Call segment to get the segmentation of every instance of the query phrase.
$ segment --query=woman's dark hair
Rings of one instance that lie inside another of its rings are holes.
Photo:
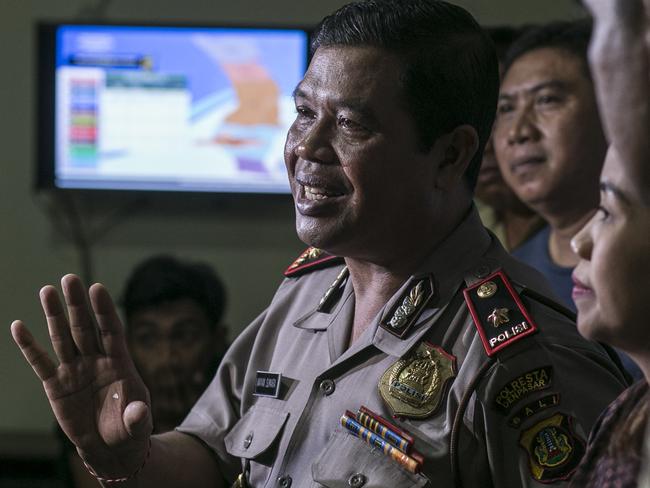
[[[212,327],[216,327],[222,318],[226,305],[226,294],[223,284],[215,272],[210,266],[200,263],[184,262],[168,255],[159,255],[150,258],[137,265],[128,279],[123,293],[122,302],[127,321],[136,312],[142,309],[181,299],[188,298],[196,302],[205,313]]]
[[[397,54],[404,63],[403,84],[406,106],[414,118],[423,150],[428,150],[438,137],[465,123],[474,127],[479,137],[479,147],[465,174],[469,189],[474,190],[485,144],[489,138],[496,108],[499,80],[496,54],[491,40],[466,10],[440,0],[369,0],[346,5],[324,19],[314,33],[311,47],[312,55],[319,47],[334,46],[373,46]]]
[[[650,415],[650,390],[646,388],[645,392],[640,398],[636,404],[636,406],[627,417],[623,418],[618,424],[616,429],[612,432],[611,440],[608,446],[609,455],[615,458],[624,454],[622,453],[637,455],[640,459],[643,449],[646,429]]]

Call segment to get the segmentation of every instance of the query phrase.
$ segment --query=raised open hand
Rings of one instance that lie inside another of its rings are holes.
[[[622,21],[631,26],[636,25],[641,26],[650,19],[643,13],[650,5],[650,0],[583,0],[583,2],[589,10],[594,18],[599,22],[612,21]]]
[[[632,180],[645,181],[642,174],[650,154],[650,147],[647,143],[647,129],[650,119],[650,0],[585,0],[585,4],[593,14],[594,24],[589,50],[589,64],[592,72],[602,120],[610,145],[616,148],[619,159],[626,162],[627,170],[633,175]]]
[[[147,454],[152,426],[149,394],[135,367],[127,350],[122,326],[110,296],[102,285],[94,284],[89,291],[92,312],[88,305],[84,288],[79,277],[67,274],[61,281],[65,302],[63,306],[55,287],[46,286],[40,290],[40,300],[47,322],[52,345],[59,362],[58,366],[36,341],[21,321],[15,321],[11,327],[13,338],[41,381],[55,415],[62,429],[78,449],[81,455],[101,477],[118,478],[134,472],[142,463]]]

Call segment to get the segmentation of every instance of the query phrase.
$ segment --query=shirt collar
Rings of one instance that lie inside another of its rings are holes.
[[[373,323],[355,343],[338,358],[337,362],[346,358],[371,344],[386,354],[401,357],[416,344],[444,312],[446,306],[461,286],[467,286],[491,273],[498,267],[498,261],[489,257],[488,248],[499,243],[483,226],[477,210],[474,206],[451,234],[434,248],[418,269],[387,302],[375,318]],[[403,338],[398,338],[378,325],[393,308],[397,301],[401,301],[414,280],[418,280],[432,274],[435,287],[434,296],[428,308],[423,311],[409,334]],[[322,313],[312,310],[292,324],[298,328],[324,332],[341,315],[347,315],[351,322],[350,296],[353,292],[351,280],[347,279],[341,298],[330,313]]]
[[[486,255],[493,238],[483,226],[476,208],[472,207],[465,218],[450,235],[434,248],[419,268],[390,299],[377,316],[373,325],[372,344],[383,352],[398,357],[402,356],[415,345],[437,320],[454,295],[461,287],[486,276],[498,266],[497,262]],[[404,295],[414,281],[429,275],[433,276],[435,289],[431,305],[423,311],[408,335],[404,338],[399,338],[378,326],[393,309],[397,302],[403,300]]]

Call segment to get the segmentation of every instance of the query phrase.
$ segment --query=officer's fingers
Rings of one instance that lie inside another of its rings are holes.
[[[85,291],[80,278],[75,275],[69,274],[62,278],[61,283],[68,312],[71,332],[75,344],[82,355],[95,355],[101,352],[98,341],[96,328],[93,322],[86,299]]]
[[[128,352],[124,334],[124,329],[118,316],[112,298],[106,289],[102,284],[96,283],[89,290],[90,301],[96,318],[99,329],[100,337],[105,354],[109,356],[128,356]]]
[[[34,371],[41,381],[45,381],[56,374],[56,366],[43,349],[35,340],[32,335],[22,322],[18,320],[11,323],[11,330],[12,336],[27,361],[32,367]]]
[[[148,438],[153,429],[152,417],[148,405],[141,401],[134,401],[127,405],[123,413],[123,422],[131,438],[140,440]]]
[[[77,355],[77,350],[73,340],[67,318],[57,292],[55,288],[49,285],[42,288],[39,294],[40,300],[45,314],[52,346],[60,362],[64,363],[73,360]]]
[[[598,17],[599,13],[602,8],[602,1],[600,0],[583,0],[583,4],[589,11],[593,17]],[[610,1],[612,0],[607,0]]]
[[[593,15],[593,4],[595,0],[583,0],[583,4],[592,15]]]
[[[646,56],[650,62],[650,0],[644,0],[645,22],[645,38]],[[649,75],[650,77],[650,72]]]
[[[626,2],[631,3],[630,0],[583,0],[583,4],[597,22],[605,21],[609,21],[617,16],[619,11],[621,10],[621,3]],[[633,3],[641,0],[632,0]]]

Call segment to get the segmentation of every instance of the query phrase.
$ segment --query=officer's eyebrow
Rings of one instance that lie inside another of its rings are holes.
[[[377,116],[373,110],[360,98],[328,98],[328,103],[339,109],[347,109],[361,117],[365,121],[369,123],[377,122]],[[293,90],[292,95],[294,99],[299,98],[305,98],[309,99],[311,95],[309,90],[305,90],[301,83]]]
[[[301,84],[298,84],[295,88],[292,93],[292,97],[294,100],[298,97],[304,97],[307,95],[303,88]]]
[[[555,89],[566,90],[568,87],[568,83],[564,81],[556,79],[552,79],[550,80],[546,80],[530,87],[526,91],[530,93],[535,93],[545,89]]]
[[[499,95],[499,100],[510,100],[517,96],[518,92],[522,92],[528,94],[534,94],[545,89],[554,89],[566,91],[569,87],[568,83],[562,80],[554,79],[545,80],[532,86],[521,89],[515,91],[507,92],[501,92]]]

